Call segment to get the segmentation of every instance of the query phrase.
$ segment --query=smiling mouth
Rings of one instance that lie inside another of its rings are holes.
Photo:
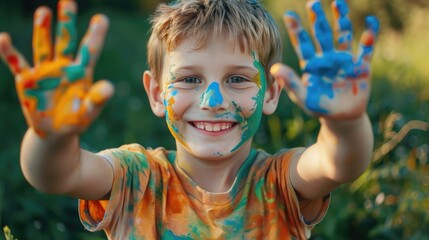
[[[217,123],[207,122],[191,122],[192,125],[198,129],[210,132],[219,132],[223,131],[228,130],[235,126],[238,123],[230,122],[221,122]]]

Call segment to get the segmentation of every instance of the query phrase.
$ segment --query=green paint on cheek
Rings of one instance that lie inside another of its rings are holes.
[[[264,96],[266,89],[266,82],[265,71],[261,63],[255,59],[254,62],[254,66],[259,70],[259,74],[254,78],[255,82],[259,85],[259,90],[256,96],[251,99],[255,102],[255,110],[253,114],[244,121],[240,121],[242,116],[237,115],[237,121],[242,123],[241,129],[242,127],[242,135],[240,143],[235,147],[231,150],[234,151],[239,148],[247,141],[256,133],[260,123],[262,116],[262,112]],[[241,109],[234,104],[237,113],[241,113]]]

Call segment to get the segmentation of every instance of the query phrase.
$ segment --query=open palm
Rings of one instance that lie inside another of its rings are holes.
[[[315,44],[309,34],[303,29],[298,14],[289,11],[284,18],[291,41],[298,56],[303,74],[301,79],[286,66],[279,64],[274,66],[271,71],[275,78],[280,80],[290,97],[309,114],[336,119],[344,119],[358,117],[364,113],[369,96],[370,88],[370,64],[375,40],[379,25],[376,17],[367,17],[366,22],[367,27],[361,38],[359,53],[355,56],[352,52],[352,25],[348,17],[348,8],[344,0],[337,0],[332,3],[335,23],[335,38],[333,35],[326,18],[320,1],[311,1],[307,2],[307,8]],[[335,41],[337,47],[333,46]]]
[[[36,10],[34,18],[33,49],[34,66],[30,67],[24,57],[13,47],[9,36],[5,33],[0,33],[0,55],[8,65],[15,76],[16,88],[27,123],[42,137],[49,133],[80,133],[91,123],[100,110],[100,106],[113,94],[113,87],[106,81],[99,81],[93,85],[93,69],[99,53],[104,41],[104,37],[107,30],[108,22],[104,16],[97,15],[92,18],[89,28],[82,42],[76,57],[73,56],[77,46],[76,16],[77,8],[75,1],[59,1],[58,10],[58,24],[55,39],[55,47],[51,42],[51,24],[52,14],[49,8],[41,7]]]

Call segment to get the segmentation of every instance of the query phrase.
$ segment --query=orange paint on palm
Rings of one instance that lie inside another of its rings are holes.
[[[66,126],[86,127],[89,123],[90,119],[87,112],[87,107],[83,103],[83,99],[85,98],[89,85],[75,85],[68,88],[65,93],[56,92],[54,96],[54,101],[57,100],[52,114],[54,116],[53,121],[53,128],[58,130]]]
[[[37,107],[38,99],[33,96],[30,96],[26,94],[26,89],[24,89],[23,90],[22,85],[17,85],[18,95],[21,100],[22,98],[21,102],[22,106],[27,110],[29,114],[33,115],[37,113]]]
[[[43,134],[39,135],[44,137],[45,133],[40,129],[40,125],[43,119],[52,118],[47,122],[52,122],[52,128],[57,131],[65,126],[71,125],[80,127],[84,127],[88,125],[90,120],[87,114],[87,110],[82,101],[86,95],[92,80],[88,78],[80,79],[77,84],[71,86],[69,80],[64,78],[64,73],[62,69],[66,66],[70,65],[71,60],[67,59],[58,59],[56,61],[42,64],[37,68],[26,70],[20,75],[20,79],[17,83],[17,91],[22,104],[29,116],[26,116],[28,124]],[[97,101],[103,98],[96,91],[91,97]],[[52,79],[58,79],[58,82],[52,82]],[[51,82],[43,82],[47,80],[51,80]],[[40,105],[44,108],[38,109]]]

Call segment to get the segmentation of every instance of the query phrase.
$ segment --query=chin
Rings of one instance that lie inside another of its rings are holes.
[[[198,158],[200,159],[211,160],[216,160],[226,158],[231,155],[233,155],[235,151],[233,153],[232,149],[210,149],[198,147],[199,148],[196,148],[190,149],[192,154],[193,155]]]
[[[234,156],[242,154],[246,157],[248,153],[247,153],[246,149],[250,149],[250,142],[246,142],[245,144],[238,144],[240,143],[232,144],[227,144],[223,146],[213,146],[207,145],[203,146],[195,144],[190,144],[189,147],[188,152],[194,156],[202,160],[222,160]]]

